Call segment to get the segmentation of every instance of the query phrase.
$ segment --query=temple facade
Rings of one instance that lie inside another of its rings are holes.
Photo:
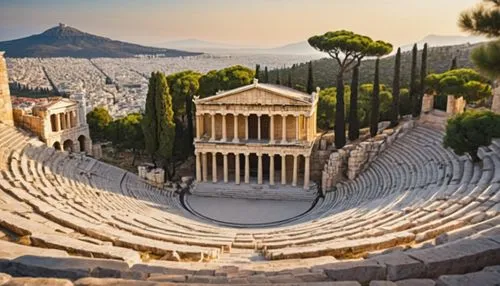
[[[195,98],[196,112],[196,136],[195,143],[196,165],[196,178],[198,182],[246,184],[269,185],[288,185],[302,187],[308,191],[310,184],[310,160],[313,144],[316,137],[316,116],[319,90],[311,95],[278,85],[261,84],[255,79],[253,84],[220,93],[203,99]]]
[[[28,110],[14,107],[13,113],[15,125],[31,131],[49,146],[53,147],[58,150],[62,150],[70,152],[83,152],[87,154],[92,154],[92,142],[89,133],[89,127],[86,121],[86,112],[84,99],[81,101],[72,100],[64,98],[55,98],[53,99],[48,99],[44,102],[38,103],[35,106]]]

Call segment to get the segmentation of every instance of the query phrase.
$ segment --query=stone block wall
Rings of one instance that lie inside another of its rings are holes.
[[[34,133],[39,136],[41,135],[44,127],[43,124],[43,119],[39,117],[28,114],[26,114],[24,110],[18,109],[14,109],[13,112],[13,116],[16,127],[18,127],[23,128],[23,129],[32,131]]]
[[[496,81],[496,85],[497,85],[493,90],[493,97],[492,106],[491,108],[493,112],[498,113],[500,114],[500,79]]]
[[[5,53],[0,51],[0,122],[13,126],[14,124],[12,109],[12,105],[10,96],[10,92],[8,82],[7,68],[5,59],[3,55]]]
[[[381,152],[385,151],[394,141],[403,136],[414,127],[415,122],[411,120],[398,125],[395,129],[386,129],[376,136],[355,144],[347,145],[341,149],[331,154],[327,162],[324,166],[322,177],[322,188],[323,192],[331,191],[334,186],[339,182],[346,179],[353,180],[373,162]]]

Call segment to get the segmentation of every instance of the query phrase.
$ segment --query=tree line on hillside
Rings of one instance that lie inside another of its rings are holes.
[[[49,88],[31,87],[24,84],[22,84],[18,82],[10,82],[9,84],[9,88],[12,95],[17,96],[32,98],[44,98],[53,96],[57,95],[53,92],[53,90]]]

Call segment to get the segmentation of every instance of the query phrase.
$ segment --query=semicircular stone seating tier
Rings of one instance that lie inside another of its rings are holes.
[[[194,216],[183,208],[177,194],[153,187],[131,173],[85,156],[56,151],[20,130],[0,124],[0,235],[4,232],[9,239],[0,240],[0,271],[16,276],[69,278],[77,285],[92,285],[94,280],[76,280],[89,277],[142,280],[157,282],[219,284],[272,283],[304,283],[338,281],[357,281],[355,285],[375,280],[432,279],[428,282],[462,279],[467,275],[487,279],[499,275],[500,255],[500,143],[497,139],[492,146],[481,150],[482,162],[474,165],[467,157],[458,157],[441,146],[443,133],[420,124],[382,153],[357,179],[338,184],[335,190],[322,197],[310,211],[290,222],[268,228],[233,228],[221,226]]]

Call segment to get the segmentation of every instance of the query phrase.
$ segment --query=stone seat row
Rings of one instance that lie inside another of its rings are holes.
[[[0,240],[1,249],[0,272],[8,273],[15,276],[46,277],[65,279],[73,281],[86,278],[87,284],[80,285],[153,285],[141,281],[172,283],[206,285],[235,285],[244,284],[261,285],[289,283],[293,285],[315,285],[310,283],[324,282],[317,285],[336,285],[334,281],[351,281],[349,285],[367,285],[376,281],[384,281],[390,285],[390,281],[395,281],[395,285],[415,285],[416,281],[408,281],[414,278],[433,286],[432,281],[457,281],[456,279],[468,279],[470,285],[495,285],[498,271],[500,245],[498,236],[486,237],[478,235],[469,239],[464,239],[429,249],[417,249],[410,253],[397,252],[375,256],[361,261],[331,262],[327,263],[319,261],[310,267],[305,259],[287,267],[274,268],[271,262],[267,262],[265,270],[260,270],[236,266],[222,266],[210,268],[179,267],[180,262],[174,266],[145,263],[137,263],[132,265],[119,261],[95,258],[85,258],[71,257],[64,251],[22,246]]]
[[[201,261],[205,258],[213,259],[235,247],[260,247],[269,259],[286,259],[292,260],[327,255],[342,258],[357,257],[402,245],[409,248],[404,254],[418,250],[422,243],[430,241],[443,247],[458,241],[466,241],[478,231],[486,237],[498,236],[498,232],[499,170],[500,158],[493,151],[484,156],[482,166],[475,165],[444,150],[437,141],[442,135],[424,127],[418,127],[385,152],[356,180],[338,186],[337,191],[327,194],[315,208],[296,222],[268,229],[234,229],[222,227],[188,217],[180,208],[174,195],[149,186],[134,175],[99,162],[52,150],[29,140],[23,133],[18,136],[25,144],[11,145],[0,139],[1,151],[8,155],[6,169],[2,170],[0,199],[4,202],[0,208],[6,215],[1,225],[17,234],[30,236],[33,244],[55,249],[67,249],[71,254],[119,259],[126,261],[137,261],[138,253],[150,253],[153,259]],[[0,132],[16,132],[12,128],[6,131],[0,128]],[[97,246],[87,248],[86,242]],[[45,225],[51,226],[42,232]]]

